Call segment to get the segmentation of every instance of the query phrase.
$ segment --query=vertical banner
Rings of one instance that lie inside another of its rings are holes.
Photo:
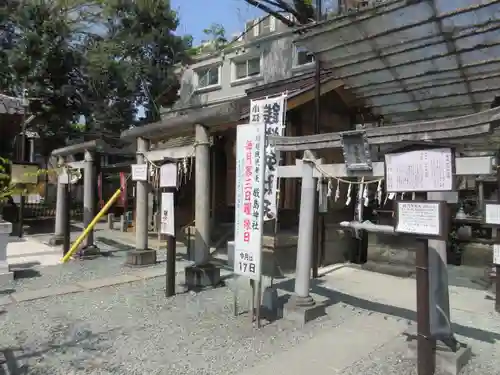
[[[126,210],[127,206],[127,181],[126,176],[124,172],[120,172],[120,187],[122,190],[120,196],[120,203]]]
[[[237,127],[236,158],[235,240],[234,273],[244,276],[254,280],[259,280],[261,275],[261,261],[263,226],[263,198],[265,166],[265,145],[266,137],[265,124],[243,124]]]
[[[161,208],[160,231],[162,234],[166,234],[171,236],[175,236],[175,229],[174,206],[174,194],[171,192],[165,192],[161,194]]]
[[[283,94],[278,97],[251,100],[250,107],[250,124],[257,124],[264,123],[267,136],[283,136],[285,127],[286,103],[286,95]],[[267,221],[276,219],[278,210],[277,203],[278,178],[277,171],[280,160],[279,152],[269,142],[266,137],[265,154],[265,162],[264,209],[264,221]]]

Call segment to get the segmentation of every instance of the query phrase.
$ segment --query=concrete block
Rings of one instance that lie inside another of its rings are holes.
[[[81,249],[78,253],[81,258],[92,258],[100,255],[100,250],[97,246],[93,245],[89,246],[87,246]]]
[[[326,305],[322,302],[316,302],[310,306],[302,306],[296,303],[295,298],[291,298],[284,306],[283,313],[283,318],[294,322],[302,325],[326,315]]]
[[[283,306],[280,306],[279,301],[279,297],[276,288],[269,286],[264,289],[263,294],[261,307],[260,314],[261,312],[261,317],[265,319],[270,321],[274,321],[283,318]]]
[[[54,235],[49,239],[48,244],[51,246],[59,246],[63,244],[64,240],[64,239],[63,235]]]
[[[188,289],[196,289],[210,287],[214,287],[220,284],[221,280],[220,273],[220,268],[212,264],[210,264],[197,266],[197,265],[190,266],[185,268],[185,283]]]
[[[458,375],[461,371],[468,363],[472,357],[472,348],[464,343],[459,343],[458,348],[453,350],[439,341],[437,341],[436,346],[435,355],[436,369],[440,370],[443,374],[450,375]],[[415,329],[413,328],[404,332],[404,335],[407,336],[408,346],[408,357],[417,362],[417,338]]]
[[[0,288],[3,288],[11,284],[10,283],[14,277],[13,272],[10,272],[9,267],[7,260],[7,246],[10,239],[10,235],[12,231],[12,225],[10,222],[4,221],[0,219]]]
[[[125,264],[129,266],[136,267],[146,266],[153,265],[157,263],[157,255],[156,250],[149,249],[147,250],[132,250],[128,251]]]

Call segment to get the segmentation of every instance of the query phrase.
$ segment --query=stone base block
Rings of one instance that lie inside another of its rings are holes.
[[[459,343],[458,348],[454,351],[439,341],[436,344],[435,356],[436,368],[444,374],[451,375],[458,375],[471,359],[472,355],[472,351],[470,347],[463,343]],[[405,333],[408,338],[408,355],[410,359],[417,360],[417,341],[415,331],[410,331]]]
[[[131,250],[127,252],[127,255],[125,265],[135,267],[139,267],[153,265],[157,263],[157,255],[156,250],[149,249],[147,250]]]
[[[196,265],[190,266],[185,268],[185,283],[186,287],[190,290],[194,289],[198,289],[210,287],[215,287],[221,283],[220,268],[212,264],[205,265]]]
[[[58,246],[63,245],[64,239],[65,238],[61,235],[54,235],[49,239],[48,244],[51,246]]]
[[[280,306],[278,294],[276,288],[271,286],[264,289],[263,294],[261,308],[260,313],[261,317],[269,321],[274,321],[283,318],[283,306]]]
[[[284,306],[283,313],[283,317],[288,320],[304,325],[309,322],[316,319],[326,315],[326,305],[322,302],[315,302],[310,296],[308,299],[308,303],[304,303],[301,299],[297,299],[296,297],[292,297]]]
[[[93,245],[89,246],[87,246],[81,249],[78,253],[81,258],[90,258],[95,257],[101,255],[100,250],[97,246]]]
[[[14,278],[14,273],[10,271],[7,269],[0,269],[0,289],[2,289],[10,285],[11,282]]]

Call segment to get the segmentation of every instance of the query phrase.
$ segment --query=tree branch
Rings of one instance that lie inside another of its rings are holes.
[[[274,10],[267,6],[256,0],[243,0],[247,3],[257,8],[262,10],[270,15],[271,15],[289,27],[296,27],[296,24],[292,21],[288,19],[278,12],[278,11]]]

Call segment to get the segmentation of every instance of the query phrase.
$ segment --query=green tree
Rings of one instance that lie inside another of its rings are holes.
[[[50,138],[53,145],[62,145],[70,134],[70,125],[79,114],[83,99],[78,77],[82,58],[78,43],[87,36],[88,22],[92,20],[91,13],[87,12],[87,5],[77,0],[71,2],[64,0],[43,0],[23,1],[1,0],[0,5],[0,43],[1,47],[0,58],[0,91],[19,97],[26,95],[30,100],[30,112],[36,115],[36,120],[30,123],[30,130],[38,131],[41,137]]]
[[[108,47],[120,55],[119,59],[125,72],[126,82],[132,86],[127,89],[135,90],[135,105],[143,107],[145,111],[145,119],[141,122],[146,123],[157,121],[161,118],[160,113],[161,107],[170,105],[177,100],[177,94],[179,87],[179,78],[175,72],[177,64],[188,60],[188,51],[191,46],[192,37],[180,37],[174,33],[180,23],[175,11],[171,9],[170,0],[111,0],[104,3],[104,13],[108,19],[106,26],[108,34],[113,36],[108,42]]]

